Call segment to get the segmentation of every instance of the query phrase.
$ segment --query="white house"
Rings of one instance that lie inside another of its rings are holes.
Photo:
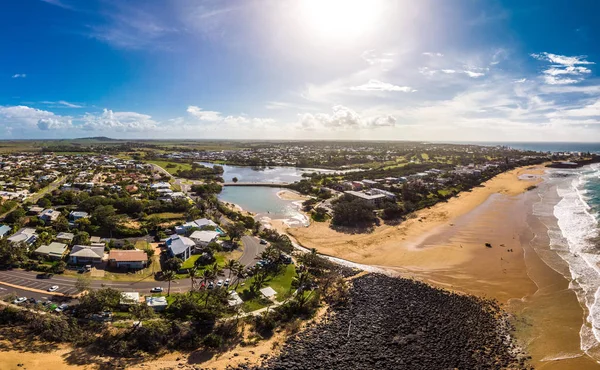
[[[188,237],[195,242],[196,246],[205,247],[212,242],[214,242],[219,238],[220,233],[216,231],[202,230],[196,230]]]
[[[192,240],[186,237],[178,235],[174,235],[167,239],[166,243],[170,257],[176,257],[181,259],[184,261],[190,258],[195,247],[196,243]]]

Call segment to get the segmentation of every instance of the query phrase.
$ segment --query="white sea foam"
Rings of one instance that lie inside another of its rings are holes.
[[[558,182],[557,189],[560,200],[554,207],[553,213],[557,220],[559,229],[549,228],[550,248],[558,254],[568,265],[571,280],[569,286],[577,295],[579,301],[588,309],[587,325],[583,325],[580,332],[581,344],[581,349],[587,352],[593,348],[598,348],[600,343],[600,250],[589,241],[598,234],[598,220],[587,201],[590,194],[583,188],[589,180],[596,181],[600,174],[600,167],[593,166],[579,171],[577,177],[569,181]],[[541,214],[545,209],[541,206],[536,210]]]

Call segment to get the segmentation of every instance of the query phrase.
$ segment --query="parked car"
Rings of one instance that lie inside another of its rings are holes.
[[[227,287],[230,285],[230,280],[231,279],[227,278],[224,283],[224,286]]]
[[[16,299],[13,302],[13,304],[19,304],[25,302],[27,299],[27,297],[20,297]]]
[[[161,287],[155,287],[150,290],[151,293],[161,293],[163,292],[163,288]]]
[[[28,299],[28,302],[32,304],[36,304],[37,302],[38,301],[34,298],[32,297]]]
[[[217,285],[218,287],[222,287],[223,285],[223,280],[218,280]]]
[[[206,288],[210,289],[213,289],[214,288],[214,284],[212,281],[208,283],[208,287]]]
[[[60,313],[61,312],[65,311],[69,306],[66,304],[62,304],[56,308],[55,311],[56,312]]]
[[[260,244],[265,245],[267,244],[267,241],[263,239],[260,239]]]
[[[58,290],[59,288],[59,286],[55,285],[51,286],[49,289],[48,287],[48,292],[54,292]]]
[[[53,274],[49,273],[40,273],[42,274],[37,274],[36,277],[38,279],[49,279],[53,277]]]

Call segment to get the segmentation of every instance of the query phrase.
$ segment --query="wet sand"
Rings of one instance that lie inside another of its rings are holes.
[[[555,270],[568,274],[566,264],[553,256],[549,248],[548,228],[532,213],[533,204],[539,201],[538,191],[548,191],[540,182],[541,168],[516,170],[499,176],[487,182],[484,187],[417,213],[417,217],[398,226],[380,226],[371,234],[349,235],[333,231],[325,224],[313,224],[307,229],[287,229],[304,247],[315,248],[323,253],[361,263],[381,266],[395,271],[402,276],[411,276],[453,290],[498,299],[510,313],[515,314],[516,335],[532,356],[532,364],[539,369],[599,369],[599,365],[581,350],[579,332],[586,315],[563,275]],[[525,191],[532,184],[540,185],[540,189]],[[553,259],[552,269],[539,256],[546,260]],[[490,242],[491,248],[485,246]]]
[[[280,199],[284,200],[299,201],[303,201],[309,199],[310,197],[301,194],[297,192],[292,190],[287,189],[278,192],[277,195]]]

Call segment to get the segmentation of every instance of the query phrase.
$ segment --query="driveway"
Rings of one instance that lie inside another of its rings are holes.
[[[256,263],[256,259],[265,249],[266,245],[261,245],[259,239],[255,237],[246,235],[241,238],[241,240],[244,246],[244,251],[242,256],[240,257],[239,261],[244,267],[252,266]]]

